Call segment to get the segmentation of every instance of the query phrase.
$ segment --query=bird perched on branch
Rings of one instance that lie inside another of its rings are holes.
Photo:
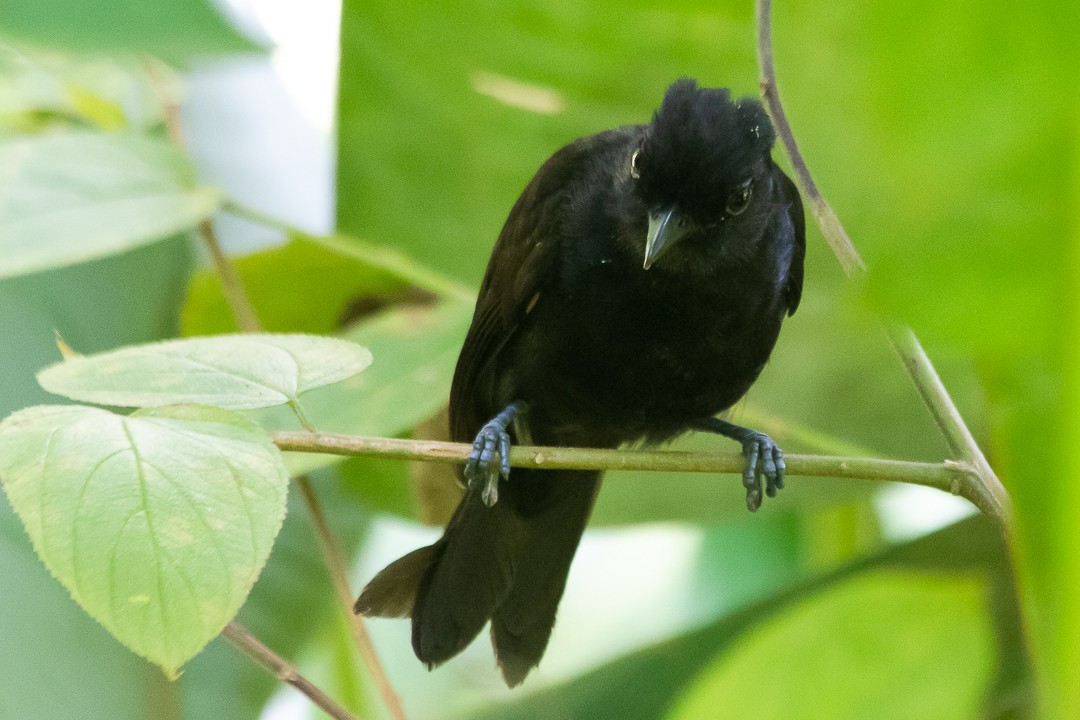
[[[584,137],[564,147],[545,162],[514,205],[493,250],[453,381],[450,402],[451,438],[475,444],[463,474],[467,490],[440,540],[391,563],[364,588],[354,609],[367,616],[411,617],[413,650],[431,668],[461,652],[490,620],[494,653],[507,685],[518,685],[539,662],[549,640],[568,571],[600,486],[599,471],[509,469],[510,443],[613,448],[627,442],[661,443],[691,429],[717,433],[740,442],[746,461],[743,479],[750,511],[783,486],[784,456],[770,437],[714,417],[737,403],[757,378],[775,345],[783,318],[797,309],[803,285],[804,215],[796,187],[770,158],[775,133],[761,105],[754,99],[733,100],[728,90],[699,88],[693,80],[681,79],[672,84],[649,124],[623,127]]]

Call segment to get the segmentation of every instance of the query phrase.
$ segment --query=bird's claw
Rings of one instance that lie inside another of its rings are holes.
[[[498,499],[498,485],[500,478],[507,480],[510,472],[510,438],[503,425],[495,421],[486,424],[478,434],[472,446],[472,451],[464,468],[464,472],[469,487],[478,490],[484,503],[489,507],[495,505]]]
[[[743,451],[746,461],[743,472],[743,483],[746,490],[746,503],[749,511],[756,511],[761,505],[763,498],[763,477],[764,479],[764,494],[774,498],[777,491],[784,488],[784,472],[786,468],[782,451],[772,439],[763,433],[753,432],[741,440]]]

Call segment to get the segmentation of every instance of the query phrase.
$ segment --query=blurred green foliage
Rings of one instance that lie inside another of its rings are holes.
[[[784,2],[773,11],[780,90],[810,168],[873,270],[865,287],[849,286],[816,230],[810,230],[806,295],[744,412],[778,421],[777,437],[792,451],[851,444],[883,456],[940,461],[945,446],[874,320],[875,313],[913,324],[1017,504],[1017,536],[1009,552],[985,524],[972,519],[915,542],[889,542],[876,521],[871,487],[798,478],[759,518],[744,518],[734,480],[664,476],[609,477],[596,518],[609,524],[673,521],[701,528],[702,543],[689,592],[697,609],[656,607],[648,612],[683,618],[677,633],[599,666],[535,681],[508,698],[488,688],[466,659],[430,676],[419,671],[401,634],[379,646],[412,716],[582,718],[799,717],[809,709],[834,717],[953,717],[1069,719],[1080,716],[1080,542],[1073,519],[1080,506],[1069,455],[1080,416],[1077,175],[1076,7],[1048,3]],[[475,287],[507,209],[540,163],[558,147],[582,134],[647,119],[669,81],[681,75],[755,94],[752,4],[682,0],[659,7],[631,0],[343,2],[338,125],[338,219],[340,231],[399,251],[435,276]],[[52,48],[0,52],[0,142],[36,141],[46,133],[122,132],[158,142],[163,132],[143,64],[125,53],[152,52],[172,60],[251,47],[201,0],[137,5],[124,0],[40,3],[0,2],[4,33]],[[255,718],[275,683],[217,640],[170,686],[91,623],[37,564],[10,510],[0,511],[0,570],[10,589],[0,594],[0,634],[21,651],[0,656],[0,717],[53,718],[77,708],[80,718]],[[296,238],[239,263],[252,296],[271,329],[347,333],[370,345],[376,360],[361,386],[324,399],[317,412],[338,430],[402,434],[439,408],[468,312],[459,301],[378,309],[401,300],[402,277]],[[175,335],[182,307],[186,332],[228,331],[226,305],[206,273],[184,291],[192,265],[189,238],[138,237],[153,244],[94,262],[0,280],[0,409],[6,412],[44,400],[32,373],[55,359],[52,328],[83,352]],[[265,572],[240,616],[259,636],[362,704],[376,704],[352,683],[356,659],[342,647],[330,589],[302,513],[291,512]],[[360,460],[320,470],[316,482],[350,553],[359,551],[372,512],[409,513],[408,469],[400,464]],[[74,261],[84,229],[74,222],[58,228],[72,237],[55,267]],[[91,168],[87,187],[109,190],[108,176]],[[15,174],[0,187],[26,189],[26,177]],[[1012,570],[1022,585],[1018,610]],[[716,445],[691,437],[686,447]]]

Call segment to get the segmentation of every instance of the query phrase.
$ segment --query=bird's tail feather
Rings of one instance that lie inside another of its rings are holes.
[[[599,485],[599,473],[586,471],[549,471],[514,469],[509,481],[500,483],[498,503],[490,508],[484,505],[475,491],[467,492],[442,537],[434,544],[410,553],[387,567],[366,586],[356,604],[356,611],[369,616],[413,617],[413,649],[420,660],[433,667],[458,654],[476,637],[489,619],[496,657],[506,682],[514,687],[539,663],[548,642],[569,568],[592,507]]]

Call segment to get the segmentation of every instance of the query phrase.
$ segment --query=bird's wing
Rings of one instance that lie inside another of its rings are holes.
[[[494,248],[479,292],[473,319],[456,367],[450,397],[450,436],[457,441],[470,441],[482,425],[501,409],[492,406],[497,381],[495,358],[516,332],[537,301],[545,283],[553,277],[564,235],[562,226],[568,200],[578,179],[610,143],[625,142],[625,133],[608,131],[577,140],[559,150],[546,161],[523,191],[510,212]]]
[[[774,165],[774,173],[781,198],[788,203],[787,212],[794,231],[791,258],[784,290],[788,316],[793,315],[800,303],[803,285],[805,248],[805,218],[801,198],[795,184],[784,172]]]

